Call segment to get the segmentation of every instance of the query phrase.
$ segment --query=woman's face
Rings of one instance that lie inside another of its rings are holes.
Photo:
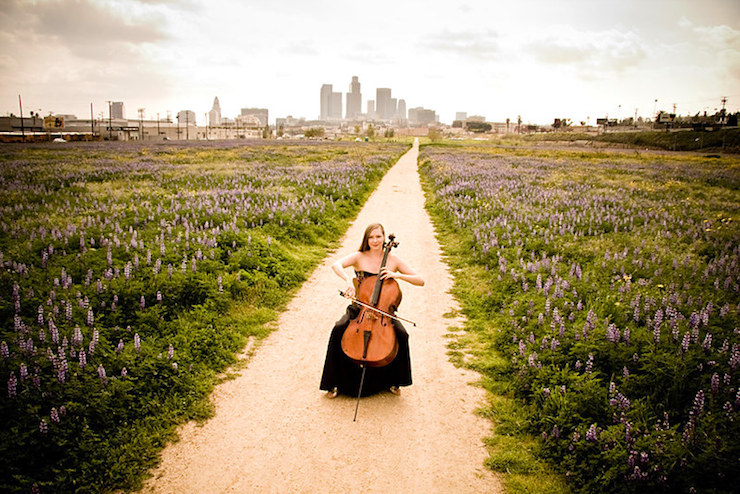
[[[381,249],[384,241],[384,234],[381,228],[379,227],[374,229],[369,233],[368,238],[368,244],[371,250],[376,250]]]

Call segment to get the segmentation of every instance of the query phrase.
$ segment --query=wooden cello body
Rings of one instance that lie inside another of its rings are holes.
[[[398,343],[391,317],[366,307],[361,306],[358,316],[350,322],[342,337],[341,346],[344,353],[352,360],[361,366],[380,367],[387,365],[394,360],[398,352]],[[400,288],[396,280],[391,278],[384,280],[378,275],[366,276],[360,284],[355,279],[356,298],[364,304],[378,309],[388,314],[393,314],[400,304],[402,297]],[[384,254],[381,265],[381,269],[385,267],[390,249],[397,245],[392,234],[383,247]]]

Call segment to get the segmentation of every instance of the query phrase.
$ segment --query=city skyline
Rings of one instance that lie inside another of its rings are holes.
[[[365,110],[377,88],[392,88],[409,108],[433,108],[443,123],[452,123],[457,112],[485,116],[490,122],[521,117],[524,123],[549,124],[555,117],[595,123],[596,118],[652,117],[657,110],[676,111],[683,115],[718,109],[724,96],[731,113],[740,107],[740,5],[730,0],[670,0],[602,2],[571,0],[560,2],[525,0],[514,4],[471,0],[452,5],[438,0],[397,2],[382,0],[354,15],[335,0],[310,5],[292,0],[275,5],[254,5],[228,0],[209,2],[202,0],[7,0],[0,5],[0,114],[19,113],[18,95],[22,95],[24,112],[63,113],[89,118],[91,102],[96,116],[108,113],[108,101],[124,101],[131,115],[143,108],[147,119],[191,109],[200,123],[219,97],[221,115],[232,118],[240,114],[240,108],[266,108],[272,119],[290,116],[312,120],[320,117],[316,92],[326,81],[350,95],[349,78],[357,75],[363,87],[361,109]],[[340,101],[344,118],[351,101]]]

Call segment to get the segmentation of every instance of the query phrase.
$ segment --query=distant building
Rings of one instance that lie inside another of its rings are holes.
[[[467,112],[456,112],[455,120],[462,121],[466,120],[467,118]]]
[[[330,120],[342,120],[342,93],[338,92],[333,92],[333,86],[330,84],[324,84],[321,89],[320,102],[320,114],[319,119],[323,121]]]
[[[269,114],[268,109],[258,108],[242,108],[240,113],[241,117],[253,116],[256,117],[261,127],[267,127],[269,120]]]
[[[486,120],[484,116],[477,115],[473,115],[469,117],[465,118],[467,119],[462,119],[468,122],[473,122],[482,123],[486,122]]]
[[[400,99],[399,101],[398,99],[397,114],[398,118],[402,120],[406,120],[407,116],[406,103],[404,99]]]
[[[390,88],[376,88],[376,102],[375,104],[377,117],[382,120],[392,119],[395,115],[396,109],[392,100]]]
[[[331,95],[330,105],[329,112],[329,119],[334,120],[342,120],[342,92],[332,92]]]
[[[123,102],[111,102],[109,109],[110,114],[110,118],[119,119],[125,119],[125,111]]]
[[[375,108],[375,100],[368,100],[367,103],[367,110],[366,114],[368,119],[372,119],[375,118],[376,109]]]
[[[421,107],[417,107],[408,110],[408,117],[409,123],[419,125],[427,125],[431,123],[435,123],[437,120],[437,116],[435,110],[426,109]]]
[[[216,126],[221,124],[221,110],[219,100],[216,96],[213,103],[212,108],[208,114],[209,120],[209,124],[212,126]]]
[[[189,125],[187,126],[193,125],[193,126],[197,125],[195,112],[190,110],[183,110],[177,113],[177,117],[180,125]]]
[[[360,90],[360,84],[357,76],[353,76],[350,85],[349,91],[346,96],[346,118],[351,119],[356,118],[361,115],[362,111],[361,109],[362,105],[362,98]]]

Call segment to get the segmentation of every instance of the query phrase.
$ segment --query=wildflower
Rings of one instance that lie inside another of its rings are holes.
[[[41,434],[45,435],[48,431],[48,427],[47,422],[43,419],[41,419],[39,426],[39,430]]]
[[[3,340],[0,344],[0,354],[4,360],[9,358],[9,349],[7,343]]]
[[[57,423],[57,425],[60,421],[59,415],[57,410],[54,406],[51,410],[50,415],[50,419],[52,423]]]
[[[714,373],[712,376],[711,381],[711,390],[712,394],[716,394],[717,393],[719,389],[720,379],[718,373]]]
[[[127,371],[126,367],[123,367],[121,371],[121,376],[123,377],[127,376]]]
[[[161,291],[158,290],[156,296],[157,302],[160,303],[161,303],[163,299]]]
[[[139,335],[137,334],[139,333],[135,333],[134,338],[134,347],[137,354],[140,352],[141,348],[141,340]]]
[[[94,323],[94,314],[91,307],[88,309],[87,318],[87,325],[90,327],[92,327]]]
[[[146,307],[146,304],[144,295],[141,295],[140,300],[140,308],[143,309]]]
[[[551,394],[551,390],[548,388],[543,388],[543,394],[546,399],[549,398],[550,394]]]
[[[106,372],[102,364],[100,364],[97,370],[99,378],[100,378],[102,384],[106,386],[107,382]]]
[[[116,348],[116,353],[119,354],[124,350],[124,343],[122,339],[120,339],[118,344]]]
[[[682,341],[681,348],[684,354],[685,353],[687,352],[690,344],[690,333],[686,332]]]
[[[552,431],[551,436],[555,439],[559,439],[560,435],[560,433],[559,429],[557,425],[554,425]]]
[[[173,358],[174,354],[174,349],[172,345],[170,343],[168,350],[168,359],[170,360]]]
[[[699,390],[696,395],[694,401],[694,405],[693,409],[698,419],[704,411],[705,397],[703,390]]]
[[[8,394],[9,397],[12,398],[16,396],[17,388],[17,379],[14,373],[12,372],[11,371],[10,377],[7,384]]]
[[[84,369],[87,365],[86,354],[84,350],[85,349],[81,349],[78,355],[79,359],[79,365],[80,369]]]
[[[597,432],[596,425],[592,424],[588,430],[586,434],[586,440],[592,442],[598,441],[597,440]]]

